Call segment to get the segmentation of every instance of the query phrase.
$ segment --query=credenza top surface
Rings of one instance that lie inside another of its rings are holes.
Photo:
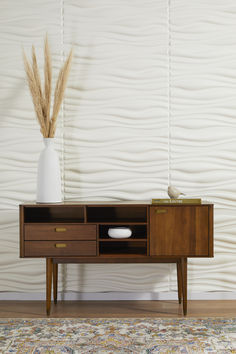
[[[31,202],[21,203],[20,205],[28,207],[39,207],[56,206],[60,207],[61,206],[87,206],[85,205],[92,206],[120,206],[124,205],[143,206],[155,206],[153,207],[162,206],[197,206],[208,205],[212,205],[214,204],[203,200],[201,204],[195,203],[197,204],[189,203],[171,203],[173,204],[166,203],[158,204],[154,204],[153,205],[151,201],[114,201],[116,202],[110,201],[65,201],[58,203],[39,203],[35,202]]]

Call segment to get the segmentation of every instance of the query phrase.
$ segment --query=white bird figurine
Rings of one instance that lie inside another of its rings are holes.
[[[175,187],[170,185],[168,188],[168,194],[171,199],[173,198],[176,199],[181,195],[184,195],[184,193],[182,193]]]

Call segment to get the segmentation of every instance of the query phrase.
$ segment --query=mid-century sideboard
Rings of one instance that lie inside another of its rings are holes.
[[[20,257],[42,257],[46,259],[46,311],[49,316],[51,305],[51,289],[53,285],[54,304],[57,302],[58,264],[65,263],[176,263],[177,269],[178,295],[179,303],[183,302],[183,314],[187,315],[187,257],[213,257],[213,204],[173,204],[153,205],[149,203],[136,202],[118,203],[101,203],[95,202],[77,203],[65,202],[58,204],[20,204]],[[108,236],[108,228],[116,226],[128,226],[132,231],[132,237],[125,239],[113,239]]]

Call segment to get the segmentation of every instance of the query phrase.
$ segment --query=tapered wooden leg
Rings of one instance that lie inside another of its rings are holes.
[[[54,300],[54,304],[57,304],[57,298],[58,282],[58,264],[53,264],[53,290]]]
[[[181,264],[182,282],[182,286],[183,304],[183,311],[184,315],[187,315],[187,258],[181,258]]]
[[[50,315],[51,301],[51,297],[52,279],[52,273],[53,267],[52,258],[47,258],[46,261],[46,307],[47,315]]]
[[[181,260],[179,260],[179,262],[178,260],[176,264],[177,266],[177,278],[178,292],[178,296],[179,304],[181,304],[182,296],[182,279],[181,264]]]

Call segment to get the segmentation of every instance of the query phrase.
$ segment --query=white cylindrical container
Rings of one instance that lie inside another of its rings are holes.
[[[43,138],[45,147],[43,151],[41,152],[38,164],[37,185],[37,196],[36,201],[39,203],[56,203],[62,201],[61,196],[61,183],[60,164],[59,160],[58,155],[54,148],[54,138]]]

